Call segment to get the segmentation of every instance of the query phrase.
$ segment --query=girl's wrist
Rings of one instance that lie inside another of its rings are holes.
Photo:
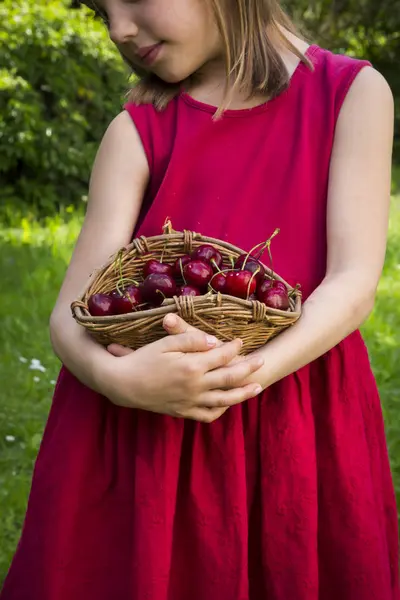
[[[110,354],[105,350],[104,354],[95,356],[93,358],[91,371],[93,382],[93,389],[102,395],[109,397],[113,392],[115,385],[114,381],[115,369],[115,361],[118,359]]]

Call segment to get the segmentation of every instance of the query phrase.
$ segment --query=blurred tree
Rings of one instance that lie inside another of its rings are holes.
[[[102,24],[96,21],[89,9],[69,10],[70,1],[40,0],[4,0],[0,5],[0,21],[2,25],[0,33],[0,179],[1,211],[26,211],[30,208],[41,213],[54,212],[58,206],[79,203],[87,190],[88,177],[96,148],[109,122],[121,107],[124,93],[128,86],[128,71],[109,40]]]
[[[400,72],[398,68],[398,63],[400,59],[400,0],[297,0],[287,2],[287,7],[296,20],[310,36],[323,46],[335,51],[370,60],[375,68],[382,72],[389,82],[395,95],[397,120],[400,126]],[[400,129],[396,126],[396,133]]]
[[[43,213],[52,212],[60,205],[78,203],[87,190],[88,175],[98,143],[108,123],[120,109],[124,92],[128,85],[128,70],[109,41],[102,24],[93,19],[93,14],[77,0],[1,0],[0,5],[0,170],[0,211],[26,211],[28,207]],[[288,10],[316,42],[334,51],[368,59],[388,78],[396,97],[396,104],[400,104],[400,73],[397,66],[400,56],[400,0],[286,0]]]

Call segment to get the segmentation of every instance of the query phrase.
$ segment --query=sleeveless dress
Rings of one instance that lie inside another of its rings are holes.
[[[82,385],[64,366],[61,370],[43,440],[38,457],[22,536],[1,595],[1,600],[399,600],[397,512],[388,458],[380,401],[365,345],[358,330],[317,360],[268,388],[258,397],[228,410],[223,417],[210,425],[119,407]],[[251,109],[227,111],[221,121],[213,121],[214,108],[182,93],[161,114],[148,105],[126,107],[140,134],[152,174],[134,235],[158,235],[167,215],[176,229],[192,229],[248,249],[280,227],[282,233],[272,242],[276,271],[292,284],[301,283],[305,299],[321,283],[326,269],[326,211],[329,165],[338,113],[355,76],[370,63],[335,54],[314,45],[306,52],[316,68],[313,73],[302,63],[295,72],[288,89],[272,101]]]

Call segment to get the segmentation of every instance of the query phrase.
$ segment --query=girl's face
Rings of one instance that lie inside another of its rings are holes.
[[[106,22],[111,40],[115,43],[119,50],[132,65],[156,74],[159,78],[169,83],[176,83],[184,80],[208,63],[219,60],[221,53],[221,46],[219,34],[212,11],[207,0],[94,0],[93,4]]]

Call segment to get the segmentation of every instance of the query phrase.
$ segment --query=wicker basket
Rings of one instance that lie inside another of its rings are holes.
[[[174,263],[182,254],[190,254],[197,247],[205,243],[211,244],[219,250],[223,257],[223,268],[230,268],[234,260],[245,252],[241,249],[221,240],[207,237],[191,231],[175,232],[167,220],[163,235],[136,238],[130,245],[122,249],[103,266],[92,274],[81,296],[71,304],[72,313],[77,322],[87,329],[96,340],[103,345],[117,343],[135,349],[168,335],[162,326],[164,316],[168,313],[178,313],[184,320],[223,341],[239,338],[243,340],[242,354],[246,354],[259,348],[297,321],[301,314],[301,293],[298,288],[293,288],[275,273],[274,277],[285,284],[289,292],[290,308],[286,311],[271,309],[261,302],[246,300],[218,293],[209,293],[199,297],[186,296],[176,297],[164,301],[160,307],[121,315],[96,317],[90,315],[87,303],[90,296],[96,293],[109,293],[115,288],[120,276],[120,268],[124,277],[143,281],[142,272],[145,262],[151,259],[159,259],[163,255],[163,262]],[[264,265],[267,276],[272,276],[272,271]]]

